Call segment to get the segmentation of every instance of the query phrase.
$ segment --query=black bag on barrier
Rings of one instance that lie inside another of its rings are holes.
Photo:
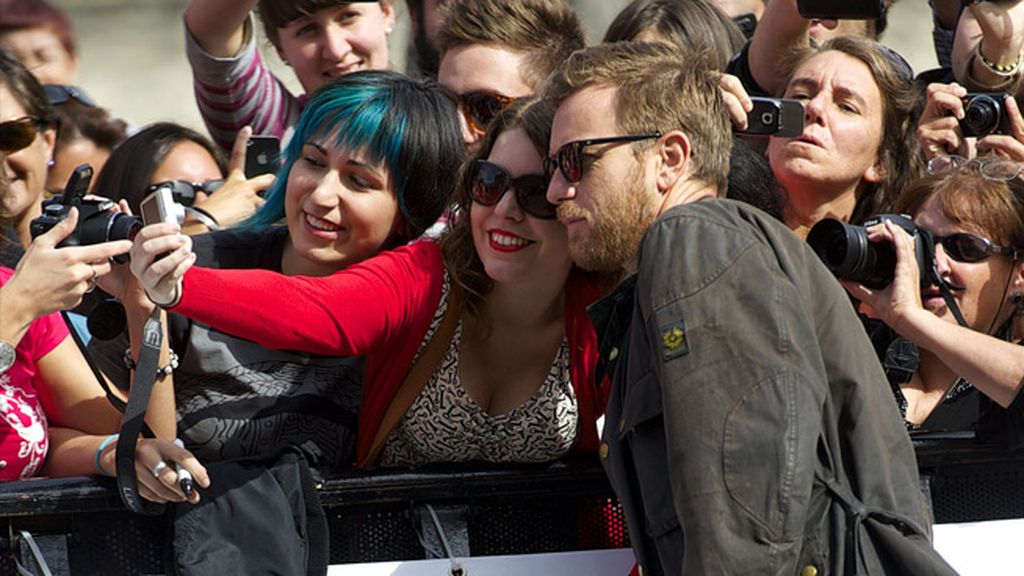
[[[329,544],[327,521],[315,489],[308,458],[314,462],[321,456],[315,445],[287,448],[269,461],[264,458],[240,459],[207,464],[211,487],[203,490],[199,504],[174,504],[174,532],[167,572],[181,576],[223,576],[227,574],[253,574],[324,575],[327,571]],[[144,418],[155,379],[157,359],[163,341],[158,308],[144,325],[142,346],[118,441],[116,459],[119,494],[128,509],[140,514],[157,515],[165,513],[165,506],[144,500],[138,495],[135,462],[136,443],[144,425]]]
[[[223,576],[227,574],[326,574],[329,554],[328,522],[320,503],[307,459],[300,449],[287,449],[270,465],[263,459],[247,459],[212,463],[206,466],[212,482],[197,505],[177,504],[174,511],[173,557],[166,573],[182,576]]]

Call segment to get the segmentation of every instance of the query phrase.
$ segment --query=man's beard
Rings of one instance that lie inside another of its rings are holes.
[[[597,272],[613,272],[622,270],[633,262],[643,235],[654,219],[655,210],[645,202],[646,195],[640,173],[636,173],[625,179],[623,190],[601,190],[600,202],[591,202],[593,212],[588,212],[573,203],[563,204],[558,209],[559,218],[586,217],[588,233],[584,235],[570,235],[569,244],[570,255],[575,263],[585,270]]]

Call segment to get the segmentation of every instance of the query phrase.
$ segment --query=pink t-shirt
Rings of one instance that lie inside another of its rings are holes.
[[[0,466],[0,481],[24,479],[35,475],[43,465],[48,449],[48,436],[47,421],[37,392],[44,384],[36,368],[37,362],[70,335],[60,315],[55,313],[40,318],[34,321],[16,347],[17,356],[13,365],[5,374],[0,375]],[[0,266],[0,285],[5,284],[13,274],[13,270]]]

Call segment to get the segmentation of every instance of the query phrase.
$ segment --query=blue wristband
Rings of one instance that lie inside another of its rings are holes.
[[[114,476],[113,474],[109,474],[102,466],[101,461],[102,452],[110,445],[110,443],[118,439],[119,434],[113,434],[104,439],[104,440],[97,449],[95,457],[95,468],[101,475],[108,476]]]

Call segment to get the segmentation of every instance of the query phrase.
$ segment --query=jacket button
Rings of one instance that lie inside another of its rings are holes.
[[[608,359],[613,361],[617,358],[619,354],[619,350],[617,347],[613,347],[610,351],[609,354]]]
[[[599,455],[601,459],[607,459],[609,451],[609,444],[602,442],[599,448]]]
[[[806,565],[801,571],[801,576],[817,576],[818,572],[815,566],[811,565]]]

